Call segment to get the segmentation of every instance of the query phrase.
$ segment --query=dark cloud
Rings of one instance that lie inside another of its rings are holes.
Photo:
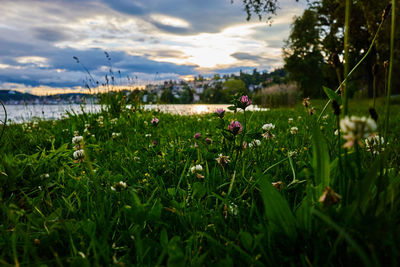
[[[44,41],[53,42],[57,42],[66,40],[71,39],[71,35],[69,34],[65,28],[51,28],[37,27],[32,29],[34,36],[38,39]]]
[[[231,56],[239,60],[246,60],[257,61],[261,59],[262,59],[262,57],[245,52],[238,52],[231,54]]]

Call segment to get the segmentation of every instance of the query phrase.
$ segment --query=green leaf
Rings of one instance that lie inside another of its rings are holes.
[[[290,208],[288,203],[271,183],[268,179],[261,179],[260,184],[261,188],[261,192],[264,204],[265,210],[265,214],[267,218],[270,222],[273,227],[273,230],[277,232],[283,231],[290,239],[295,239],[297,235],[296,228],[296,223],[295,218]]]
[[[329,156],[328,147],[326,143],[318,126],[313,126],[313,134],[312,143],[313,149],[312,166],[313,166],[316,185],[321,185],[321,188],[324,188],[329,185],[330,179],[330,160]]]
[[[246,250],[251,251],[252,246],[253,242],[253,238],[251,234],[247,232],[240,232],[239,235],[240,240],[243,246]]]
[[[167,232],[165,228],[163,228],[160,235],[160,243],[163,248],[167,248],[168,246],[168,236]]]
[[[203,184],[204,183],[199,182],[195,182],[193,185],[193,198],[197,198],[199,199],[203,197],[206,193],[206,189]]]
[[[326,94],[330,100],[335,100],[340,106],[342,103],[341,97],[336,93],[336,92],[331,89],[327,87],[323,86],[323,89]]]

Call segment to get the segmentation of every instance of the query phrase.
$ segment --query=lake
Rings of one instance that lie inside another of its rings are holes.
[[[95,113],[101,111],[101,105],[95,104],[80,105],[74,104],[69,105],[6,105],[7,115],[10,120],[17,123],[31,120],[35,118],[39,118],[43,120],[54,119],[59,119],[66,115],[69,112],[74,112],[77,114],[82,114],[82,109],[87,113]],[[228,109],[229,104],[161,104],[159,105],[154,104],[150,105],[144,105],[144,110],[159,110],[159,111],[173,114],[188,115],[204,114],[213,112],[218,108]],[[247,110],[258,111],[262,111],[269,110],[253,105],[251,105]],[[2,109],[0,111],[0,120],[4,121],[4,113]]]

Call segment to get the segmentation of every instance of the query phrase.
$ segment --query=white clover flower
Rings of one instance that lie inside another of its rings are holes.
[[[290,128],[290,132],[293,136],[294,135],[298,133],[298,127],[292,127]]]
[[[118,118],[114,118],[110,120],[110,123],[114,125],[117,124],[118,120]]]
[[[151,134],[146,134],[145,137],[151,137]]]
[[[374,155],[375,154],[379,154],[381,152],[379,151],[384,151],[384,147],[381,146],[386,142],[384,142],[384,138],[378,135],[370,135],[369,137],[365,139],[365,143],[366,145],[367,151],[372,151]]]
[[[191,173],[197,173],[203,171],[203,167],[199,164],[198,165],[192,166],[190,169]]]
[[[78,160],[80,160],[84,158],[84,150],[82,149],[78,149],[80,150],[76,150],[73,154],[73,157]]]
[[[81,136],[74,136],[72,139],[72,143],[75,144],[79,145],[83,140],[83,137]]]
[[[276,138],[275,137],[275,135],[269,132],[266,132],[262,134],[262,137],[268,140]]]
[[[329,116],[329,114],[322,116],[323,121],[324,120],[327,120]]]
[[[295,157],[299,154],[295,151],[289,151],[288,153],[289,157]]]
[[[251,141],[249,145],[250,148],[253,147],[261,146],[261,141],[257,139],[255,139]]]
[[[292,119],[294,118],[289,118],[288,121],[289,124],[292,124],[294,120]]]
[[[116,138],[120,136],[121,134],[122,133],[117,133],[113,132],[112,134],[112,138]]]
[[[229,206],[229,211],[232,215],[237,216],[238,212],[238,207],[235,203],[231,202]]]
[[[220,164],[222,166],[223,166],[227,165],[230,161],[229,156],[225,156],[221,154],[220,155],[219,153],[218,158],[216,158],[216,159],[219,165]]]
[[[374,132],[377,128],[376,122],[371,118],[353,116],[349,117],[347,116],[340,121],[340,130],[344,133],[343,138],[347,141],[343,146],[348,148],[352,147],[356,143],[361,146],[363,145],[361,141],[368,137],[368,136]]]
[[[79,136],[79,131],[74,131],[74,136]]]
[[[118,181],[120,182],[114,183],[114,185],[110,187],[112,191],[121,191],[123,189],[127,188],[127,186],[126,182],[122,181]]]
[[[263,131],[270,131],[274,129],[275,129],[275,125],[271,123],[267,123],[269,124],[264,124],[262,127]]]

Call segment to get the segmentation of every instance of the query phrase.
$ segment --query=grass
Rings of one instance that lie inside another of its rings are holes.
[[[368,266],[399,265],[400,217],[399,142],[398,138],[400,106],[391,105],[391,123],[384,153],[374,153],[363,146],[357,146],[347,152],[341,148],[345,141],[334,133],[337,128],[336,118],[331,109],[327,110],[328,117],[317,122],[317,117],[326,101],[311,101],[317,112],[312,117],[303,106],[272,109],[266,112],[246,112],[246,125],[241,133],[234,135],[226,129],[233,119],[245,124],[244,112],[226,113],[223,120],[212,114],[197,116],[184,116],[142,111],[139,106],[133,111],[122,106],[96,114],[69,115],[67,119],[56,121],[39,121],[35,123],[9,125],[5,132],[0,149],[0,264],[6,266],[62,266],[66,265],[99,266],[113,265],[166,266],[239,266],[243,265],[262,266],[302,265],[307,266],[334,266],[362,264]],[[349,114],[367,115],[370,102],[349,102]],[[76,130],[84,139],[79,144],[86,154],[83,160],[75,159],[73,154],[76,149],[71,141]],[[384,108],[381,99],[377,99],[378,133],[383,129]],[[273,140],[262,138],[262,126],[267,123],[275,124]],[[229,156],[230,163],[220,165],[217,161],[219,154]],[[150,122],[153,118],[160,119],[157,127]],[[291,134],[291,127],[298,127],[298,134]],[[191,171],[195,165],[201,165],[203,170]],[[261,140],[261,146],[251,142],[255,139]],[[242,141],[247,141],[247,148],[243,150]],[[200,133],[200,138],[194,139],[195,133]]]

